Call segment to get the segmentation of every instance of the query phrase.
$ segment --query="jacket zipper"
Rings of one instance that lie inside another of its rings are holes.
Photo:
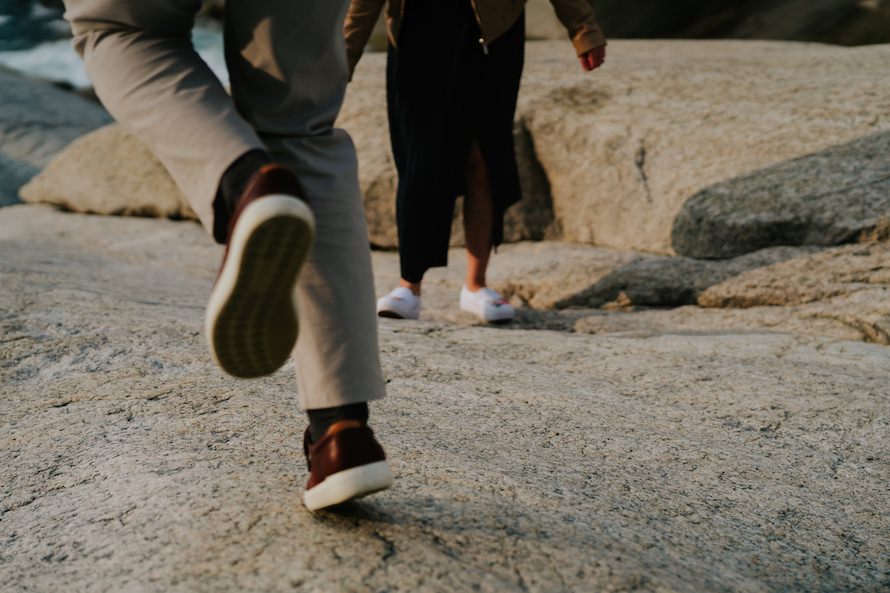
[[[470,0],[470,1],[474,15],[480,30],[480,37],[478,41],[482,49],[483,55],[488,55],[489,53],[488,45],[487,44],[482,33],[482,23],[478,11],[476,0]]]

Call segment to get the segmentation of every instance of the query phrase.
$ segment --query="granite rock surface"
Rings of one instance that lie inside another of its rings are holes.
[[[64,214],[40,206],[13,206],[0,212],[0,455],[0,582],[16,591],[142,592],[329,591],[609,591],[618,592],[885,591],[890,582],[887,554],[890,421],[887,416],[890,349],[844,338],[797,333],[791,328],[722,327],[711,331],[680,329],[665,321],[659,332],[596,334],[490,328],[444,321],[381,322],[381,349],[390,395],[371,412],[398,478],[394,489],[336,511],[310,515],[298,502],[305,473],[299,445],[304,422],[297,408],[292,365],[262,381],[229,380],[210,362],[201,333],[203,307],[221,252],[196,224]],[[599,311],[597,316],[632,316],[638,313]]]
[[[776,245],[834,245],[859,241],[888,232],[890,228],[890,131],[873,135],[811,155],[777,165],[706,188],[686,201],[675,220],[672,231],[672,246],[678,254],[701,258],[722,258],[735,256]]]
[[[890,78],[884,75],[890,55],[890,45],[850,48],[794,43],[711,41],[612,42],[606,66],[592,75],[581,73],[568,46],[557,42],[539,42],[531,48],[519,105],[519,118],[533,140],[535,151],[550,184],[554,215],[563,240],[666,254],[673,252],[671,234],[674,221],[688,199],[707,188],[770,167],[890,130]],[[799,199],[793,188],[812,173],[805,160],[786,167],[793,191],[776,189],[769,213]],[[840,196],[836,201],[862,211],[862,202]],[[839,216],[856,219],[839,208]],[[744,194],[730,197],[744,201]]]

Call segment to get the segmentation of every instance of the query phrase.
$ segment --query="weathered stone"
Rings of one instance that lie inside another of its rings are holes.
[[[885,345],[890,345],[890,287],[885,279],[882,286],[854,291],[823,302],[816,303],[806,308],[807,317],[811,319],[826,320],[841,323],[860,334],[859,338],[863,341]]]
[[[731,257],[775,245],[834,245],[859,240],[890,222],[890,132],[882,132],[847,144],[835,146],[821,152],[771,167],[707,188],[686,201],[674,222],[672,233],[673,248],[678,254],[703,258]]]
[[[818,316],[816,312],[802,308],[757,307],[741,309],[709,309],[692,306],[677,307],[679,308],[621,311],[600,311],[587,314],[576,321],[572,327],[575,332],[588,334],[636,336],[658,336],[668,334],[714,335],[729,334],[760,336],[769,333],[790,333],[802,336],[819,336],[842,340],[870,341],[859,328],[855,328],[840,318],[843,313],[839,310],[834,311],[836,317]]]
[[[697,303],[704,307],[792,306],[831,299],[835,297],[881,286],[890,287],[890,243],[879,242],[840,247],[809,254],[802,254],[774,264],[747,271],[708,288],[698,298]]]
[[[22,188],[21,196],[26,202],[54,204],[75,212],[179,218],[197,218],[184,197],[163,166],[146,147],[117,124],[112,124],[76,140],[54,160],[43,172]]]
[[[539,302],[540,306],[560,308],[573,307],[599,307],[615,301],[628,306],[676,306],[695,304],[700,294],[709,287],[736,276],[744,271],[758,268],[799,256],[810,251],[797,248],[772,248],[730,260],[717,262],[678,257],[636,256],[625,265],[613,268],[601,276],[587,275],[587,285],[580,289],[564,290],[571,286],[556,278],[548,293],[555,296],[561,292],[561,296],[548,301]],[[539,282],[546,286],[550,285],[550,279],[544,275],[532,277],[531,283]],[[586,274],[579,272],[578,279],[583,278]]]
[[[361,60],[347,89],[347,96],[336,124],[348,131],[356,145],[359,158],[359,178],[362,189],[370,242],[381,247],[395,247],[397,243],[395,223],[395,201],[397,177],[390,145],[386,108],[385,81],[385,54],[366,54]]]
[[[528,0],[525,10],[526,14],[526,38],[530,40],[565,40],[569,39],[567,31],[557,17],[553,6],[549,0]]]
[[[25,76],[0,67],[0,148],[0,206],[18,202],[18,191],[22,184],[39,172],[55,155],[71,141],[81,135],[108,122],[110,118],[102,108],[71,93],[63,91],[48,83],[31,79]]]
[[[886,412],[890,351],[886,347],[778,332],[670,332],[650,337],[588,335],[454,326],[442,323],[381,321],[381,351],[390,396],[372,406],[372,419],[397,475],[395,488],[336,511],[311,515],[299,505],[305,470],[299,443],[306,420],[298,413],[292,366],[264,380],[229,380],[211,363],[202,335],[202,312],[221,252],[195,224],[73,215],[33,206],[16,206],[0,211],[0,456],[0,581],[18,591],[119,592],[363,591],[620,592],[882,591],[886,589],[890,428]]]
[[[760,311],[770,308],[820,328],[826,323],[841,324],[857,334],[859,340],[890,345],[890,243],[876,242],[871,244],[850,245],[792,258],[785,261],[745,272],[707,289],[698,296],[698,304],[703,307],[728,309],[735,308],[754,308]]]
[[[582,74],[569,45],[563,42],[531,42],[519,106],[520,118],[532,136],[537,156],[550,182],[555,217],[564,240],[659,253],[671,253],[671,227],[686,199],[709,186],[890,129],[890,79],[885,75],[890,56],[890,45],[851,49],[794,43],[713,41],[618,41],[610,43],[606,67],[592,74]],[[810,168],[800,170],[800,180],[810,175]],[[855,212],[844,215],[855,220]]]

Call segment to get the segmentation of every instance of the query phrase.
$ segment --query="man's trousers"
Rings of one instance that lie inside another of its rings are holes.
[[[346,132],[332,128],[344,96],[348,73],[342,30],[347,0],[227,0],[224,30],[226,60],[231,82],[231,97],[192,47],[191,33],[200,0],[66,0],[66,14],[75,34],[75,47],[82,57],[99,98],[114,117],[154,152],[186,195],[207,231],[214,229],[214,201],[222,174],[236,159],[250,150],[262,149],[297,174],[317,221],[317,240],[297,286],[300,334],[295,352],[300,398],[303,408],[315,409],[379,399],[384,393],[378,350],[373,280],[354,146]]]

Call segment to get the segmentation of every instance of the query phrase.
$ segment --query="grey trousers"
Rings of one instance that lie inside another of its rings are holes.
[[[274,160],[290,167],[298,176],[317,220],[317,240],[296,289],[301,329],[295,353],[300,399],[303,409],[316,409],[373,400],[385,395],[379,359],[371,263],[354,147],[346,132],[332,128],[344,96],[348,73],[342,28],[348,0],[227,0],[224,32],[226,60],[231,82],[231,97],[193,49],[190,36],[199,0],[65,0],[66,16],[97,94],[111,114],[154,152],[180,186],[209,233],[213,228],[213,203],[222,174],[242,154],[256,148],[268,150]]]

